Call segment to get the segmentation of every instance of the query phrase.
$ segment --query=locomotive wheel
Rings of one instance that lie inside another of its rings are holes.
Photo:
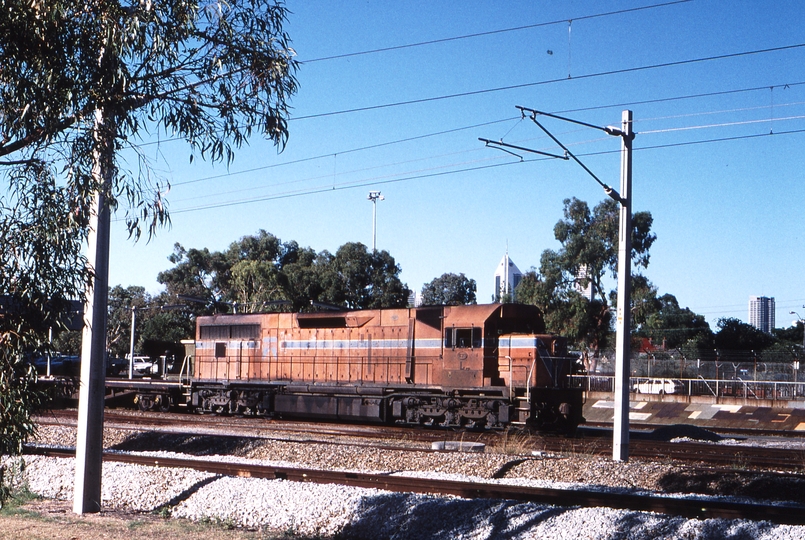
[[[147,395],[137,395],[137,403],[139,411],[147,412],[153,408],[153,402],[151,396]]]

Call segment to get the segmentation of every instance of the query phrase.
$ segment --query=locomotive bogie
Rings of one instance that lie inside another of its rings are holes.
[[[171,409],[172,401],[170,394],[138,393],[134,398],[134,402],[141,411],[152,411],[167,412]]]

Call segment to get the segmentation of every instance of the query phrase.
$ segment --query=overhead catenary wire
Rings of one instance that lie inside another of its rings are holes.
[[[331,185],[314,187],[289,193],[284,193],[246,199],[203,205],[187,208],[171,210],[171,214],[177,214],[238,206],[273,200],[285,199],[327,192],[361,188],[371,186],[419,180],[490,169],[546,160],[554,158],[540,157],[522,161],[515,161],[471,167],[466,167],[449,171],[442,171],[382,180],[374,179],[366,179],[343,185]],[[633,150],[636,152],[683,146],[706,144],[766,137],[775,137],[805,133],[805,127],[803,129],[728,137],[637,147]],[[577,154],[581,157],[595,156],[609,154],[618,154],[619,150],[606,151]]]
[[[301,61],[308,64],[342,59],[419,47],[489,36],[561,24],[570,23],[566,18],[558,20],[474,33],[419,42],[379,48],[349,53],[344,53]],[[693,0],[674,0],[668,2],[593,14],[574,17],[575,20],[587,20],[642,11],[691,2]]]
[[[358,147],[277,163],[235,171],[230,171],[217,175],[212,175],[184,181],[172,182],[172,187],[219,179],[323,159],[330,158],[335,154],[348,154],[429,138],[516,120],[516,124],[504,134],[501,140],[507,136],[522,120],[522,115],[445,130]],[[613,104],[601,105],[565,111],[556,111],[557,114],[580,111],[588,111],[622,107],[632,107],[637,105],[662,103],[683,100],[726,95],[737,93],[751,92],[769,89],[764,86],[714,92],[710,93],[668,97],[642,101]],[[689,117],[767,109],[768,105],[756,107],[748,107],[707,111],[678,115],[644,118],[636,120],[634,124],[643,124],[653,121]],[[687,129],[702,129],[710,127],[718,127],[717,123],[685,128],[673,128],[668,131],[683,131]],[[805,82],[792,82],[780,86],[805,86]],[[805,102],[796,102],[775,105],[779,107],[799,105]],[[641,130],[641,133],[659,133],[663,130]],[[750,123],[769,122],[770,118],[746,122]],[[606,140],[605,136],[594,140]],[[778,121],[786,118],[777,118]]]
[[[653,104],[700,98],[725,96],[727,95],[760,91],[765,91],[769,89],[769,85],[735,89],[685,95],[681,96],[660,98],[645,100],[584,107],[578,108],[553,111],[556,114],[565,114],[590,111],[611,108],[635,107],[639,105]],[[805,85],[805,81],[800,81],[771,85],[771,87],[783,87],[788,88]]]
[[[661,68],[674,67],[721,60],[732,59],[755,55],[805,48],[805,42],[783,46],[707,56],[703,57],[609,70],[578,75],[570,79],[562,78],[557,78],[497,87],[407,100],[388,103],[299,116],[295,120],[306,120],[372,111],[396,107],[415,105],[465,97],[475,96],[505,91],[573,81],[633,73]]]
[[[685,60],[622,69],[577,76],[576,79],[594,77],[656,68],[661,67],[673,66],[719,59],[734,58],[748,55],[765,53],[775,51],[782,51],[805,46],[805,44],[795,44],[786,46],[749,51]],[[182,182],[173,183],[172,185],[176,186],[188,183],[199,182],[208,179],[227,177],[237,174],[244,174],[248,172],[253,172],[267,168],[308,161],[322,157],[331,157],[335,153],[329,153],[323,155],[294,161],[281,164],[273,164],[268,166],[256,168],[252,168],[246,171],[240,171],[233,173],[227,172],[226,174],[214,176]],[[320,115],[305,116],[296,118],[295,120],[303,119],[326,115],[341,114],[348,112],[360,110],[366,110],[396,105],[394,104],[387,104],[383,105],[378,105],[360,109],[351,109],[347,111],[337,111]],[[432,98],[425,98],[425,100],[448,99],[446,98],[464,95],[470,95],[497,90],[496,88],[491,90],[482,90],[469,92],[461,94],[453,94],[445,96],[439,96]],[[389,142],[372,145],[356,149],[337,152],[342,153],[373,148],[395,144],[400,141],[389,141]],[[563,81],[563,79],[541,81],[534,83],[528,83],[525,85],[518,85],[504,88],[512,88]],[[414,140],[431,136],[435,136],[435,134],[428,134],[399,140]],[[685,97],[678,97],[676,98],[665,98],[658,100],[648,100],[655,103],[666,100],[679,99],[685,99]],[[471,129],[469,127],[439,132],[439,134],[456,131],[464,129]],[[405,104],[417,102],[422,102],[422,100],[412,100],[414,101],[400,102],[398,104]],[[706,95],[717,95],[722,92],[714,92]],[[787,83],[789,85],[805,84],[803,83]],[[767,90],[769,86],[761,87]],[[750,91],[742,89],[737,91]],[[333,188],[337,187],[333,184]],[[705,126],[696,129],[701,129]]]
[[[232,176],[237,174],[241,174],[312,161],[322,159],[330,158],[337,154],[343,155],[353,153],[424,139],[458,132],[521,119],[517,116],[450,129],[409,137],[394,140],[390,141],[322,154],[281,163],[252,168],[232,173],[228,172],[220,175],[210,176],[192,180],[173,183],[170,185],[175,186],[183,185]]]
[[[763,133],[726,137],[714,138],[697,141],[689,141],[637,147],[635,151],[675,147],[701,144],[711,142],[723,142],[767,136],[774,133]],[[348,189],[353,183],[357,188],[373,183],[386,183],[390,176],[409,175],[408,179],[426,178],[428,173],[423,176],[411,173],[421,171],[408,171],[391,175],[377,176],[367,179],[339,184],[333,182],[328,190]],[[308,190],[298,190],[291,193],[284,193],[272,195],[267,199],[262,198],[222,203],[225,207],[237,204],[246,204],[254,200],[266,200],[317,193],[325,190],[315,187]],[[259,188],[247,188],[199,195],[182,199],[186,201],[200,198],[217,197],[223,195],[255,191],[257,189],[266,189],[266,185]],[[290,184],[297,184],[323,178],[333,178],[332,173],[295,180],[269,185],[268,188],[275,188],[279,186]],[[699,129],[721,127],[725,124],[712,124],[667,130],[641,131],[642,134],[663,133],[661,132],[691,129]],[[473,170],[466,169],[466,165],[473,162],[455,162],[438,166],[429,170],[442,169],[449,167],[462,167],[462,171]],[[385,164],[372,167],[349,171],[341,171],[343,175],[387,167],[402,164],[398,162],[393,164]],[[578,156],[582,157],[597,156],[618,153],[608,149],[608,151],[579,153]],[[215,205],[205,205],[190,209],[172,210],[172,213],[180,213],[195,210],[200,210],[218,207]],[[800,133],[805,130],[791,130],[776,133],[782,135]],[[756,121],[732,123],[736,125],[743,123],[770,122],[771,118]],[[429,157],[406,161],[401,163],[431,159],[438,156],[427,156]],[[277,164],[265,167],[250,169],[252,171],[279,166]],[[206,179],[218,178],[230,175],[226,174]],[[588,142],[608,139],[604,138],[594,139]],[[320,157],[329,157],[333,154],[325,154]],[[777,118],[778,122],[785,119]],[[585,143],[573,143],[576,145]],[[560,157],[549,154],[552,157]],[[353,182],[360,182],[358,185]],[[204,179],[196,179],[200,181]],[[452,155],[457,153],[447,154]]]

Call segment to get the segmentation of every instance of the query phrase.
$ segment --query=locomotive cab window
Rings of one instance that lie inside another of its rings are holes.
[[[480,348],[482,343],[481,334],[481,327],[473,327],[471,328],[445,328],[445,341],[444,339],[445,348]]]
[[[217,358],[221,358],[226,357],[226,348],[227,344],[224,342],[216,342],[215,345],[215,357]]]

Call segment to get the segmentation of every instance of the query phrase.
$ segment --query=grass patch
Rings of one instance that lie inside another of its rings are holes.
[[[42,499],[39,495],[31,491],[29,485],[24,479],[24,475],[25,463],[23,458],[10,460],[3,465],[0,475],[0,489],[4,491],[0,506],[0,516],[19,515],[26,513],[32,516],[39,514],[21,509],[26,503],[33,501]]]

